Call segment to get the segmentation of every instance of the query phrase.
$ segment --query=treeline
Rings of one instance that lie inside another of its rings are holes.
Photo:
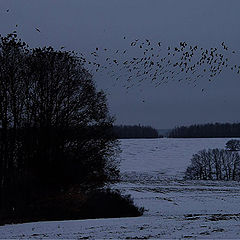
[[[193,125],[186,127],[187,126],[176,127],[169,133],[169,137],[172,138],[207,138],[236,137],[240,137],[240,123],[232,123],[234,124],[228,123],[210,123],[206,124],[199,124]]]
[[[135,138],[156,138],[160,137],[157,130],[149,126],[145,126],[135,125],[132,126],[128,125],[120,125],[118,126],[114,126],[113,128],[113,132],[116,137],[120,139]]]

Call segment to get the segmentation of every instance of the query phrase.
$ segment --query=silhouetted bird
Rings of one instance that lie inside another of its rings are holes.
[[[39,32],[41,31],[37,28],[34,29]]]

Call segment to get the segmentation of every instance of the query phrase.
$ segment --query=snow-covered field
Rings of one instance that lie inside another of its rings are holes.
[[[223,148],[225,144],[229,139],[158,139],[121,140],[122,152],[120,156],[121,162],[122,182],[113,186],[113,188],[117,188],[128,194],[129,193],[133,196],[137,205],[144,206],[147,210],[142,217],[134,218],[84,220],[74,221],[46,222],[0,226],[0,238],[11,239],[91,239],[114,238],[133,239],[176,238],[195,238],[236,239],[240,238],[240,184],[236,182],[187,181],[182,180],[183,173],[186,167],[190,162],[192,154],[205,148]]]

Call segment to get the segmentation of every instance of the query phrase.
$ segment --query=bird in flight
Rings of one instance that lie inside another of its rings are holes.
[[[39,32],[41,31],[37,28],[34,29]]]
[[[9,12],[9,9],[7,9],[6,12]]]

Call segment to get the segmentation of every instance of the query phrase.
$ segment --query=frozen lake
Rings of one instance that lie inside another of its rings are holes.
[[[134,198],[137,205],[143,206],[147,209],[143,216],[138,218],[104,219],[71,221],[30,223],[26,224],[8,225],[0,227],[0,238],[8,238],[67,239],[75,239],[88,238],[92,239],[101,238],[145,239],[164,238],[215,238],[219,239],[240,238],[240,233],[239,229],[240,221],[240,182],[185,181],[182,179],[184,171],[189,164],[192,155],[202,149],[215,148],[223,148],[229,139],[165,139],[132,139],[121,140],[122,152],[119,157],[121,161],[121,165],[122,181],[112,187],[120,189],[125,193],[130,193]]]

